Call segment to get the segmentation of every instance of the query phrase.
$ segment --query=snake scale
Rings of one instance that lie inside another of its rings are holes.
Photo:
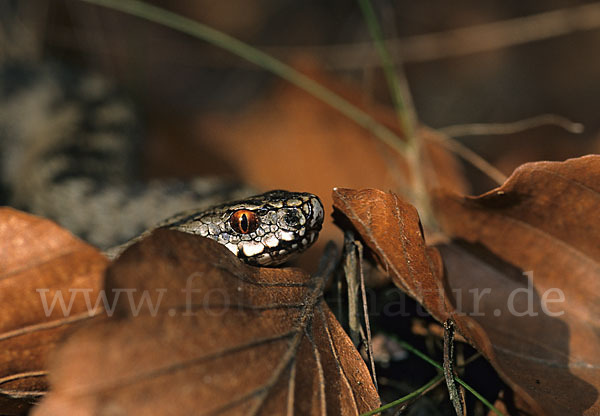
[[[106,251],[109,257],[115,257],[127,246],[145,236],[155,227],[165,227],[210,238],[224,245],[242,260],[255,265],[277,265],[310,246],[316,239],[323,220],[323,207],[318,197],[308,193],[273,191],[253,196],[250,187],[224,179],[203,177],[185,181],[173,180],[140,181],[137,164],[143,143],[139,120],[131,103],[117,92],[116,88],[100,76],[76,71],[63,65],[36,62],[28,59],[8,59],[4,58],[0,64],[0,204],[13,206],[54,220],[85,240]]]

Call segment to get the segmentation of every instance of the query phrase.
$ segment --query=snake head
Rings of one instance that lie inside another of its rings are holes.
[[[172,228],[210,238],[224,245],[233,253],[247,263],[262,266],[271,266],[280,264],[306,249],[316,241],[324,219],[324,210],[320,199],[314,194],[276,190],[241,200],[220,205],[181,221],[168,225]]]

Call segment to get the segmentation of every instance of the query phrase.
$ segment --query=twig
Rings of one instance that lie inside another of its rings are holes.
[[[427,139],[436,141],[468,162],[485,174],[500,185],[504,183],[507,178],[503,173],[476,153],[461,143],[456,140],[437,135],[430,135]]]
[[[437,130],[451,137],[457,137],[479,135],[503,135],[512,134],[547,125],[551,125],[560,127],[569,132],[575,134],[581,134],[584,130],[584,126],[580,123],[574,122],[562,116],[554,114],[544,114],[508,123],[484,123],[455,125],[444,127]]]
[[[366,333],[366,343],[369,360],[370,361],[372,377],[376,391],[378,388],[375,365],[371,332],[369,315],[364,276],[363,265],[363,245],[358,241],[353,241],[358,251],[358,261],[360,281],[360,286],[362,297],[363,311]]]
[[[416,355],[420,358],[436,368],[441,371],[443,371],[443,366],[440,365],[432,359],[408,343],[398,338],[391,334],[390,336],[394,338],[404,349]],[[454,376],[454,380],[474,395],[478,399],[487,407],[498,416],[503,416],[503,414],[496,408],[486,399],[480,394],[470,386],[457,376]]]
[[[457,416],[463,416],[465,413],[464,400],[464,396],[455,383],[453,367],[454,357],[454,323],[449,319],[444,324],[444,350],[443,371],[449,393],[449,397],[454,407]]]
[[[562,116],[553,114],[542,114],[542,115],[507,123],[488,123],[454,125],[438,129],[439,132],[451,137],[457,137],[475,135],[499,135],[512,134],[530,129],[547,125],[551,125],[560,127],[571,133],[576,134],[583,132],[584,126],[580,123],[574,122]],[[440,136],[433,136],[433,140],[435,140],[483,172],[500,185],[504,183],[507,177],[500,171],[476,153],[461,143],[451,138],[444,138]]]
[[[354,248],[354,236],[352,231],[345,231],[344,236],[344,273],[347,285],[348,301],[348,318],[350,337],[356,347],[360,342],[360,328],[358,308],[358,294],[359,286],[357,272],[357,259],[356,252]]]
[[[547,11],[527,16],[476,25],[439,32],[386,40],[385,44],[388,49],[398,51],[404,63],[423,62],[497,50],[519,45],[566,35],[576,32],[600,28],[600,1],[579,6]],[[381,66],[371,42],[357,42],[359,43],[301,47],[286,46],[263,48],[266,52],[282,57],[296,55],[301,52],[315,55],[326,61],[330,67],[337,69],[352,69]],[[399,64],[400,60],[394,62]]]

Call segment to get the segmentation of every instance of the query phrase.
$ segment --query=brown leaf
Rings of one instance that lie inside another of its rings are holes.
[[[600,410],[598,391],[600,384],[600,225],[598,214],[600,203],[600,156],[588,156],[563,162],[539,162],[526,164],[517,169],[504,185],[476,198],[442,194],[436,201],[440,220],[446,231],[461,243],[441,248],[450,287],[460,289],[464,299],[453,298],[456,305],[485,331],[485,338],[474,344],[484,352],[511,387],[526,400],[538,414],[597,414]],[[491,289],[478,303],[468,298],[468,290]],[[478,314],[472,313],[478,305]],[[531,276],[531,284],[525,274]]]
[[[46,357],[66,331],[79,321],[89,319],[91,311],[85,300],[85,293],[93,300],[99,291],[107,261],[97,250],[81,241],[52,222],[8,208],[1,208],[0,213],[0,302],[2,309],[0,316],[0,414],[14,414],[21,413],[46,390]],[[58,296],[62,296],[66,309],[73,300],[70,311],[62,308]],[[53,307],[53,299],[57,300]]]
[[[454,242],[434,248],[426,247],[418,230],[418,218],[414,209],[394,195],[372,190],[338,190],[334,192],[335,207],[348,218],[398,286],[421,303],[439,322],[451,317],[462,335],[488,359],[516,394],[514,403],[523,411],[541,415],[597,414],[600,409],[598,390],[600,386],[600,304],[598,298],[600,291],[600,222],[596,220],[600,198],[600,156],[588,156],[564,162],[538,162],[521,166],[503,186],[478,197],[465,197],[454,194],[441,194],[435,201],[438,217],[447,233],[455,237]],[[439,249],[444,261],[442,270],[436,253]]]
[[[348,219],[373,253],[378,257],[379,263],[388,273],[399,288],[425,306],[428,311],[442,322],[448,318],[453,308],[446,300],[441,279],[441,266],[439,256],[436,250],[427,248],[422,233],[417,211],[413,206],[405,202],[395,194],[373,189],[356,190],[336,188],[333,192],[334,207]]]
[[[337,414],[352,415],[377,407],[379,400],[364,363],[322,299],[323,277],[310,277],[298,269],[263,269],[244,265],[224,247],[210,240],[167,230],[158,230],[151,237],[132,247],[108,270],[106,287],[111,302],[116,301],[115,317],[76,332],[57,353],[51,375],[52,392],[34,414],[64,414],[76,409],[81,415],[102,413],[109,410],[124,414],[214,414],[225,411],[229,414]],[[138,305],[146,295],[156,309],[154,314],[148,305],[136,312],[131,305]]]

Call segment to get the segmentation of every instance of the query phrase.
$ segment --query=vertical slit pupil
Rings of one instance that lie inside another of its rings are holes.
[[[245,210],[238,210],[231,216],[229,221],[232,228],[235,232],[242,234],[248,234],[252,232],[257,229],[258,223],[258,219],[256,218],[256,214],[251,211]]]
[[[240,229],[241,229],[243,233],[248,233],[249,229],[249,223],[248,218],[246,213],[244,213],[241,215],[240,222]]]

